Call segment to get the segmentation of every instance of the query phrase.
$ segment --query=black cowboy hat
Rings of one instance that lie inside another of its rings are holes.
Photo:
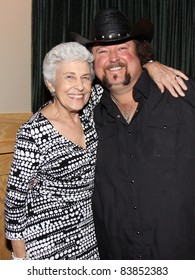
[[[124,42],[124,41],[136,39],[137,40],[145,40],[151,42],[153,35],[153,25],[149,19],[142,19],[139,21],[132,28],[128,19],[124,15],[124,14],[115,8],[108,9],[102,10],[96,15],[92,24],[91,35],[91,39],[87,39],[83,37],[77,33],[71,31],[71,40],[75,41],[87,47],[92,46],[96,44],[110,44]]]

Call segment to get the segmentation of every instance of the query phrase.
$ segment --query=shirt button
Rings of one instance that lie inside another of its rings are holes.
[[[137,208],[137,206],[136,206],[133,207],[135,211]]]
[[[117,118],[120,118],[122,116],[118,115],[117,114]]]
[[[167,129],[167,125],[164,125],[163,128],[166,129]]]
[[[133,135],[132,134],[132,132],[128,132],[129,136]]]
[[[134,184],[135,182],[135,180],[131,180],[131,183]]]
[[[140,260],[143,259],[143,256],[140,255],[139,258]]]
[[[135,157],[131,154],[130,153],[130,158],[131,158]]]
[[[138,235],[140,235],[140,232],[138,231],[135,233]]]

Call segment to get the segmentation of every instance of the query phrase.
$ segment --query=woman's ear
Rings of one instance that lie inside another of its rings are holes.
[[[46,86],[50,92],[53,97],[54,92],[55,94],[55,89],[53,85],[50,81],[46,80],[44,80]]]

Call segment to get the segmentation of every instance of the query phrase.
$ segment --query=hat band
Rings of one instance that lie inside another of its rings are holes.
[[[94,42],[95,41],[110,40],[124,38],[128,37],[131,35],[128,33],[111,33],[108,35],[101,35],[97,37],[94,38]]]

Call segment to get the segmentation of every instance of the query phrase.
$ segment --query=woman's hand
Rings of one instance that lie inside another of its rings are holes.
[[[12,247],[13,251],[14,258],[12,259],[16,258],[14,259],[21,259],[21,260],[26,258],[26,254],[25,241],[23,240],[11,240]]]
[[[162,64],[157,61],[156,61],[145,63],[143,67],[146,68],[150,76],[154,81],[157,85],[162,93],[164,92],[164,87],[165,87],[169,90],[172,95],[176,97],[181,96],[185,96],[185,95],[184,91],[187,90],[187,86],[185,84],[183,80],[188,80],[188,78],[185,74],[178,70],[167,66]]]

